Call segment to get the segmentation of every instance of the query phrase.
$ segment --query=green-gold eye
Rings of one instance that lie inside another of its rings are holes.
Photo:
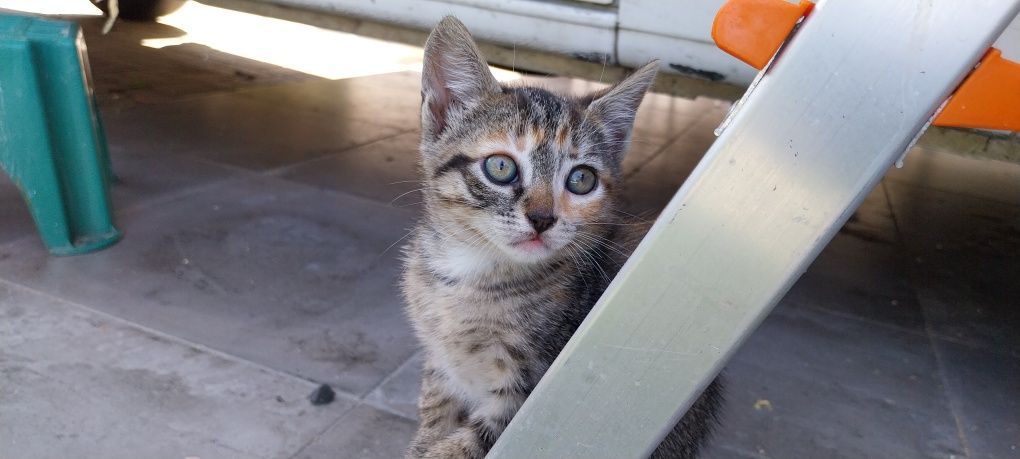
[[[508,184],[514,181],[517,177],[518,173],[517,166],[514,160],[506,155],[497,154],[487,157],[484,161],[483,170],[487,178],[497,184]]]
[[[567,178],[566,187],[570,192],[579,195],[583,195],[592,191],[595,187],[597,183],[597,174],[593,169],[587,166],[577,166],[571,170]]]

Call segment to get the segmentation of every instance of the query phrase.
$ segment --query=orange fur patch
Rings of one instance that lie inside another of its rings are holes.
[[[557,144],[560,148],[565,148],[568,140],[568,136],[569,132],[564,126],[560,126],[557,131],[556,135],[555,140]]]
[[[535,145],[540,145],[545,142],[546,134],[544,130],[537,126],[532,126],[532,136]]]
[[[527,195],[525,212],[541,211],[548,212],[552,212],[554,209],[554,198],[552,193],[548,186],[533,186]]]

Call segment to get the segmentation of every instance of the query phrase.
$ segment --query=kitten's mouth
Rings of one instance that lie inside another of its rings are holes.
[[[517,241],[511,244],[513,247],[530,252],[535,251],[543,251],[549,248],[545,241],[542,239],[541,235],[536,234]]]

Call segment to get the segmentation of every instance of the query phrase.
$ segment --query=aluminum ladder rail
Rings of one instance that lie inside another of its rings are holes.
[[[489,459],[585,458],[646,458],[743,342],[807,268],[887,170],[896,161],[1020,9],[1020,0],[822,0],[808,16],[671,202],[488,454]]]

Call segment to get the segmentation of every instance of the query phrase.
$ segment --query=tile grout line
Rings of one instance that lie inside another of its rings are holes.
[[[959,191],[952,191],[914,183],[908,180],[888,176],[888,180],[894,182],[898,185],[907,187],[919,191],[941,193],[960,196],[965,198],[983,201],[1006,207],[1015,207],[1017,203],[1004,201],[996,198],[982,195]]]
[[[627,180],[636,175],[644,168],[650,164],[654,160],[660,157],[667,149],[689,133],[701,123],[709,118],[709,114],[712,110],[705,110],[696,116],[679,131],[676,135],[671,137],[664,143],[662,147],[657,150],[646,160],[639,165],[632,171],[625,175],[624,179]],[[703,158],[707,150],[701,154]],[[718,125],[717,122],[712,125]],[[698,162],[700,163],[700,158]]]
[[[365,397],[367,397],[374,392],[391,380],[395,375],[409,365],[412,360],[420,354],[421,350],[417,350],[406,359],[395,369],[391,373],[386,376],[377,384],[367,391]]]
[[[769,457],[761,453],[748,451],[744,449],[734,446],[723,444],[716,444],[716,447],[722,450],[739,455],[746,458],[756,458],[754,459],[763,458],[767,458]]]
[[[936,363],[936,368],[942,387],[942,392],[954,421],[954,425],[964,453],[964,457],[970,459],[972,455],[969,443],[959,413],[959,409],[950,392],[944,359],[940,350],[925,307],[919,295],[911,289],[914,296],[917,300],[920,307],[921,317],[924,324],[924,329]],[[905,243],[902,229],[894,211],[894,207],[891,201],[890,192],[884,180],[880,182],[897,237],[897,242],[903,255],[907,257],[906,264],[907,274],[912,280],[916,280],[915,269],[910,262]]]
[[[193,342],[178,336],[170,334],[94,308],[87,305],[72,301],[22,284],[5,278],[0,278],[0,285],[6,285],[17,290],[41,296],[57,302],[101,317],[113,322],[133,328],[159,337],[173,343],[195,349],[239,364],[246,365],[273,375],[279,376],[308,385],[310,390],[316,388],[320,383],[316,381],[283,371],[215,349],[197,342]],[[342,389],[333,389],[337,394],[344,398],[357,404],[363,400],[359,397]]]
[[[287,459],[295,459],[313,443],[331,430],[349,416],[351,411],[361,406],[365,406],[410,421],[417,423],[419,421],[407,417],[388,406],[384,403],[369,400],[369,396],[386,383],[407,366],[417,356],[420,351],[416,351],[402,363],[393,371],[385,377],[376,385],[366,392],[365,396],[361,397],[356,405],[350,409],[346,411],[337,419],[324,429],[313,436]]]
[[[84,304],[79,303],[0,277],[0,285],[6,285],[14,289],[37,295],[86,312],[97,315],[106,319],[159,337],[174,343],[196,349],[209,354],[237,363],[250,366],[268,373],[307,384],[313,389],[323,383],[318,381],[273,368],[217,349],[170,334],[94,308]],[[367,395],[383,384],[381,382],[368,391],[364,397],[330,385],[336,394],[355,404],[354,406],[365,405],[394,415],[407,420],[415,421],[385,405],[368,400]],[[416,352],[392,372],[383,379],[388,380],[397,371],[409,363],[418,354]]]
[[[419,420],[408,417],[402,413],[400,413],[382,402],[376,402],[368,399],[373,393],[390,381],[400,372],[410,365],[413,360],[423,351],[417,350],[393,371],[381,380],[378,384],[368,391],[363,398],[364,402],[375,408],[382,410],[408,420],[416,422]]]
[[[854,321],[866,325],[879,327],[890,331],[908,334],[920,337],[927,336],[926,332],[912,329],[905,327],[849,313],[833,310],[819,306],[789,303],[799,308],[803,308],[814,312],[821,313],[834,317]]]
[[[324,155],[295,162],[295,163],[285,165],[255,173],[263,176],[276,177],[288,180],[280,176],[300,167],[320,161],[334,158],[349,152],[353,150],[396,138],[400,136],[415,132],[415,130],[399,130],[394,134],[377,139],[340,149],[323,149]]]
[[[359,400],[354,406],[340,414],[338,418],[332,422],[325,428],[311,437],[309,440],[302,445],[291,455],[286,459],[294,459],[308,448],[312,444],[346,419],[353,411],[359,407],[366,406],[373,409],[399,417],[399,418],[417,423],[418,420],[410,419],[402,415],[383,405],[378,404],[365,400]]]
[[[162,204],[168,203],[179,200],[186,197],[198,194],[224,186],[249,180],[260,177],[247,173],[242,175],[223,178],[207,183],[186,188],[175,192],[171,192],[161,196],[155,197],[147,201],[131,206],[126,206],[114,212],[115,217],[128,216],[157,207]]]
[[[648,158],[643,162],[637,166],[629,173],[624,176],[624,181],[636,175],[645,167],[658,157],[667,149],[682,137],[687,134],[700,122],[707,116],[704,112],[696,117],[678,133],[676,135],[669,138]]]
[[[951,344],[968,348],[970,350],[992,355],[1001,358],[1008,359],[1014,361],[1020,361],[1020,356],[1007,352],[1000,351],[997,349],[987,347],[979,343],[970,342],[947,335],[942,334],[932,331],[932,337],[937,341]]]
[[[931,330],[931,325],[923,306],[922,307],[922,317],[925,323],[925,328],[927,332],[930,345],[937,364],[937,369],[943,388],[943,392],[950,409],[958,435],[964,450],[964,454],[966,458],[971,458],[972,456],[968,439],[965,432],[957,404],[954,400],[952,395],[949,391],[948,379],[946,375],[946,370],[942,353]]]
[[[884,322],[855,314],[838,311],[822,307],[797,303],[788,303],[790,306],[828,315],[834,317],[853,321],[868,325],[880,327],[887,330],[909,334],[920,337],[927,337],[929,334],[928,330],[923,331],[910,329],[902,326]],[[967,347],[977,351],[1013,360],[1020,360],[1018,357],[1009,353],[1001,352],[983,347],[978,344],[965,341],[946,335],[938,333],[934,331],[930,331],[931,336],[934,340],[938,341]]]
[[[14,289],[41,296],[73,308],[97,315],[108,320],[154,335],[180,345],[190,347],[215,356],[269,373],[316,387],[322,383],[312,379],[280,370],[180,337],[94,308],[17,282],[0,276],[0,285],[6,285]],[[383,403],[368,400],[368,396],[406,366],[417,356],[418,352],[415,352],[378,383],[361,396],[330,385],[336,394],[358,406],[363,405],[388,413],[406,420],[417,422],[417,419],[410,418]]]
[[[330,423],[323,429],[313,435],[292,454],[286,457],[288,459],[295,459],[313,443],[335,427],[342,421],[349,416],[351,412],[359,406],[359,404],[355,404],[355,405],[341,414],[337,419]]]
[[[383,403],[376,402],[366,399],[361,400],[360,404],[389,414],[400,418],[404,420],[411,421],[417,424],[419,420],[410,418],[405,415],[398,412],[392,408],[387,406]]]
[[[134,205],[126,206],[114,211],[114,217],[129,216],[156,208],[160,205],[168,203],[228,185],[264,178],[276,179],[292,185],[314,189],[329,194],[338,194],[348,198],[361,200],[391,208],[403,210],[403,208],[386,204],[382,201],[344,191],[321,187],[311,184],[286,178],[275,174],[276,169],[263,172],[255,171],[187,155],[189,159],[197,160],[206,164],[228,167],[241,175],[214,180],[208,183],[197,185],[156,197]],[[5,242],[0,243],[0,248],[12,246],[32,237],[39,237],[35,230],[28,233],[15,237]],[[409,131],[379,140],[385,140],[411,132]],[[328,155],[332,157],[341,154],[348,150],[344,150]],[[324,158],[314,158],[302,163],[317,161]],[[357,148],[378,142],[374,141],[353,148]]]
[[[797,303],[790,303],[791,306],[829,315],[835,317],[855,321],[864,324],[880,327],[892,331],[900,332],[922,337],[926,337],[930,334],[932,338],[937,341],[944,342],[967,347],[985,353],[991,354],[1000,357],[1015,360],[1020,360],[1020,357],[1008,353],[986,348],[978,344],[959,339],[951,336],[928,330],[920,331],[870,318],[851,313],[842,312],[822,307]]]
[[[398,417],[402,419],[418,423],[416,419],[409,418],[403,414],[398,412],[384,403],[371,400],[369,398],[374,392],[391,380],[417,357],[420,351],[416,351],[395,369],[385,377],[377,384],[366,392],[357,405],[343,414],[335,421],[314,436],[286,459],[295,459],[313,443],[342,422],[346,418],[349,416],[351,411],[360,406],[366,406]]]

